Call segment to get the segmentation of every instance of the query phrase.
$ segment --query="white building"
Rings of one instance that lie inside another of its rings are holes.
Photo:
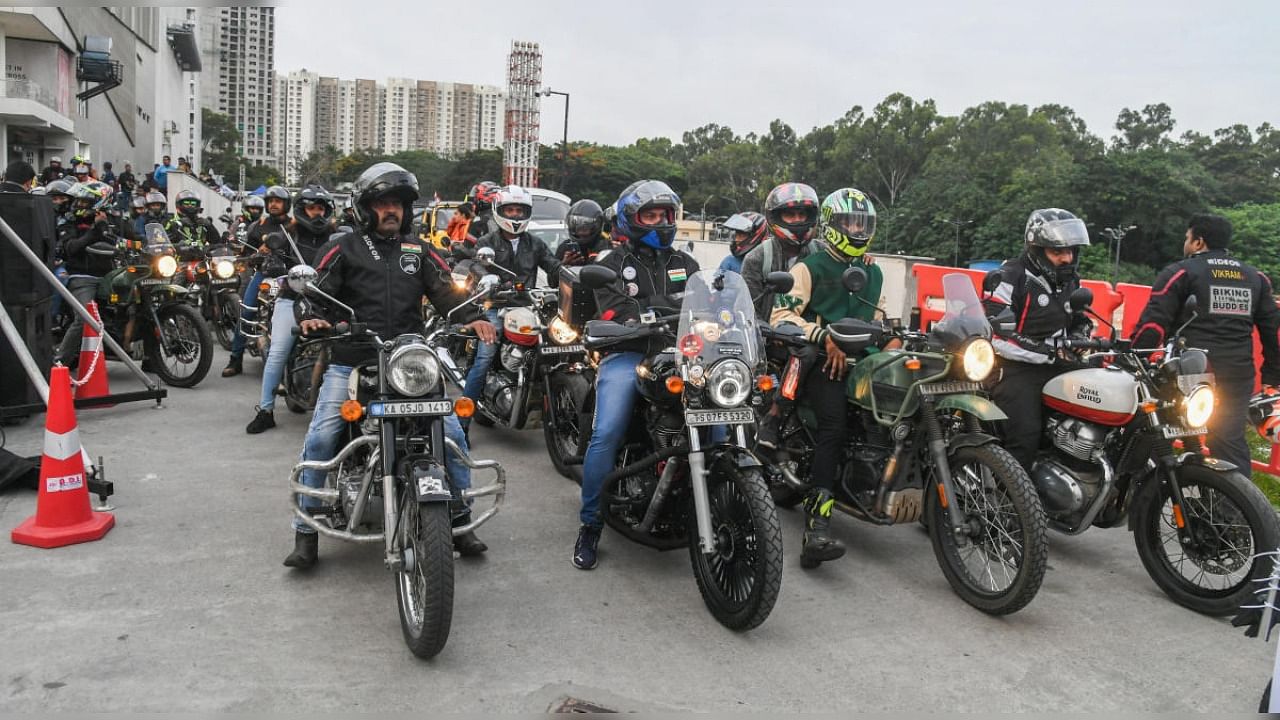
[[[283,172],[287,184],[296,184],[301,164],[316,147],[316,99],[320,78],[317,74],[304,70],[291,72],[286,76],[277,76],[277,109],[275,121],[276,137],[280,139],[278,166]]]
[[[248,160],[257,164],[275,164],[280,153],[276,142],[274,117],[276,76],[274,65],[274,7],[235,6],[231,7],[200,7],[201,48],[208,57],[209,72],[201,94],[201,105],[230,116],[242,135],[241,154]]]
[[[57,8],[0,8],[0,46],[5,74],[0,82],[0,139],[6,148],[5,163],[20,159],[28,161],[38,172],[55,155],[66,161],[79,149],[74,134],[76,107],[75,55],[76,47],[75,35]]]

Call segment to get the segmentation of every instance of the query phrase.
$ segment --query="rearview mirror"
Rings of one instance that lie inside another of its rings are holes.
[[[307,291],[309,284],[313,282],[317,276],[317,271],[309,265],[301,264],[294,266],[288,271],[287,282],[290,288],[296,293],[303,294]]]
[[[1091,307],[1093,299],[1093,295],[1092,291],[1084,287],[1079,287],[1070,294],[1068,301],[1072,312],[1078,312]]]
[[[486,274],[480,278],[478,287],[481,292],[485,292],[489,291],[500,284],[500,280],[498,276],[494,274]]]
[[[794,278],[789,272],[779,271],[769,272],[766,277],[765,284],[768,289],[775,293],[782,294],[788,293],[794,287]]]
[[[269,250],[277,252],[285,250],[289,247],[287,241],[281,233],[273,233],[266,236],[265,243]]]
[[[583,267],[579,275],[579,280],[587,287],[594,290],[602,288],[613,283],[617,280],[617,273],[609,268],[598,265],[589,265]]]
[[[982,288],[984,292],[989,294],[994,292],[998,288],[1002,281],[1002,272],[998,269],[994,269],[985,274],[983,281]]]
[[[859,294],[867,287],[868,281],[868,277],[866,272],[863,268],[854,266],[845,270],[841,278],[842,284],[847,291],[854,294]]]
[[[481,247],[476,250],[476,259],[483,264],[488,264],[494,261],[497,252],[491,247]]]

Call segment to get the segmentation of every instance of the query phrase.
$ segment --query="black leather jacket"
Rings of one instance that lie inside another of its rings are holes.
[[[519,235],[518,248],[513,250],[511,241],[505,238],[499,228],[480,238],[474,249],[467,248],[464,252],[472,258],[480,247],[489,247],[495,250],[494,263],[517,274],[517,281],[529,288],[536,287],[537,271],[540,267],[545,273],[549,283],[556,283],[560,265],[542,240],[526,232]],[[498,272],[499,278],[505,282],[509,278]]]
[[[113,269],[114,262],[112,257],[93,254],[89,253],[87,249],[90,245],[98,242],[111,240],[108,224],[105,220],[92,223],[83,223],[69,222],[59,227],[59,252],[65,263],[65,267],[69,275],[104,276]]]
[[[1071,293],[1080,286],[1078,277],[1058,285],[1043,277],[1024,255],[1006,262],[1000,267],[1001,283],[984,302],[984,309],[989,316],[997,316],[1006,308],[1011,310],[1017,322],[1014,332],[997,331],[992,343],[1000,356],[1008,360],[1034,364],[1049,364],[1056,358],[1053,349],[1046,341],[1054,337],[1088,332],[1088,319],[1077,319],[1078,328],[1067,326],[1072,320],[1068,307],[1068,299]]]

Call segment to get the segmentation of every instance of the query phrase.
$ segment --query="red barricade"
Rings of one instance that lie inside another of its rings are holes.
[[[1126,283],[1118,283],[1115,287],[1122,297],[1121,310],[1121,323],[1117,328],[1121,337],[1130,337],[1142,312],[1146,305],[1151,293],[1151,287],[1149,286]]]
[[[983,271],[925,264],[912,265],[912,273],[916,277],[917,289],[917,305],[920,311],[920,329],[927,329],[931,323],[940,319],[945,311],[942,282],[942,278],[947,274],[962,273],[970,276],[977,290],[981,295],[981,285],[986,273]]]
[[[1115,315],[1123,300],[1123,296],[1104,281],[1090,280],[1082,280],[1081,285],[1093,292],[1093,310],[1100,316],[1110,322],[1115,323]],[[1095,321],[1095,329],[1092,336],[1105,338],[1110,336],[1110,328]]]

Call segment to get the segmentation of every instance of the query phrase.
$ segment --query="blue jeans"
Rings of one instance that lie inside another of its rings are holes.
[[[298,338],[293,335],[292,329],[297,326],[293,311],[293,299],[278,298],[272,316],[272,324],[270,344],[263,371],[262,392],[259,408],[263,410],[272,410],[275,402],[276,390],[282,379],[288,358]]]
[[[353,370],[352,366],[330,365],[324,375],[313,416],[304,441],[301,459],[324,461],[332,459],[336,452],[336,445],[345,423],[340,414],[340,406],[347,398],[348,380]],[[450,449],[446,454],[446,469],[453,487],[459,491],[471,488],[470,470]],[[467,453],[469,449],[460,424],[454,415],[444,416],[444,434]],[[327,472],[308,469],[301,474],[301,482],[310,488],[324,488]],[[295,516],[292,523],[294,529],[306,533],[314,531]],[[321,505],[319,500],[304,496],[300,499],[305,509]]]
[[[473,362],[470,368],[462,391],[462,395],[474,400],[479,398],[483,390],[486,376],[499,347],[499,341],[491,344],[476,340],[478,344]],[[498,311],[494,309],[485,311],[485,318],[501,331]]]
[[[599,527],[603,524],[600,515],[600,500],[604,478],[613,471],[618,450],[625,440],[638,393],[635,369],[645,356],[638,352],[621,352],[607,355],[599,365],[596,381],[596,399],[592,433],[584,459],[580,518],[581,524]]]
[[[256,306],[259,290],[259,286],[264,277],[262,272],[258,271],[251,277],[243,295],[243,304],[253,310],[241,308],[241,322],[256,320]],[[243,333],[241,323],[237,323],[232,343],[231,354],[234,359],[242,357],[246,346],[247,338]]]
[[[64,301],[62,296],[59,292],[54,291],[51,297],[51,304],[50,308],[51,318],[56,323]],[[58,280],[65,287],[67,283],[68,272],[63,263],[59,262],[54,268],[54,273]]]

